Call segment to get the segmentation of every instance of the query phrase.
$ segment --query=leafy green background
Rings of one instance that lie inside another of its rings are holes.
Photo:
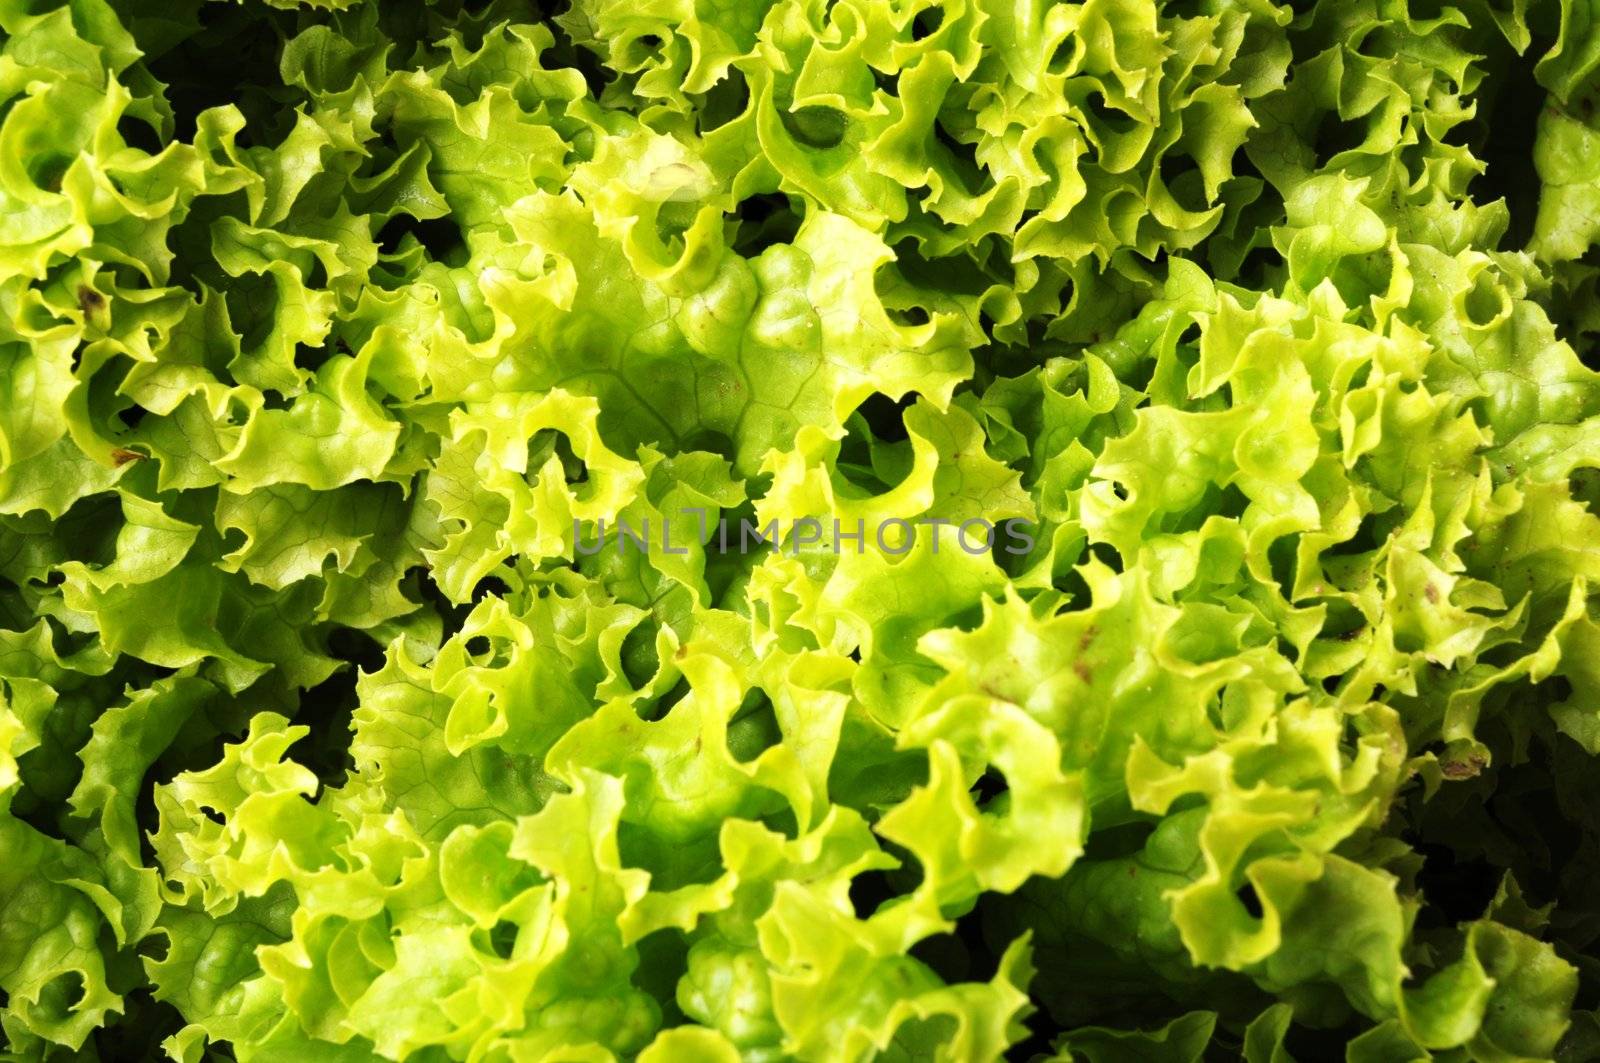
[[[11,1060],[810,1060],[1585,1060],[1600,1057],[1600,625],[1600,352],[1600,9],[1590,0],[1084,0],[572,0],[570,5],[349,0],[0,0],[0,1016]],[[1037,543],[1026,556],[969,554],[929,524],[903,555],[867,548],[576,552],[573,527],[692,521],[693,509],[735,521],[1030,520]]]

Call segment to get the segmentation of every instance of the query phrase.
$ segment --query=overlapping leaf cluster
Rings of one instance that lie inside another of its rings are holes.
[[[1600,12],[1587,0],[1083,0],[573,0],[569,7],[350,0],[4,0],[0,28],[0,1012],[12,1060],[830,1060],[1581,1060],[1600,1054],[1600,807],[1591,782],[1600,748],[1600,377],[1585,364],[1600,331]],[[923,521],[905,552],[873,542],[733,549],[707,533],[678,551],[577,547],[605,525]],[[949,522],[1027,520],[1032,551],[972,555]]]

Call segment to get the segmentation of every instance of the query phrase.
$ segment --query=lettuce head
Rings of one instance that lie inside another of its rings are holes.
[[[1198,1061],[1493,1062],[1600,1059],[1600,6],[1573,0],[0,0],[0,1020],[5,1060],[344,1063]]]

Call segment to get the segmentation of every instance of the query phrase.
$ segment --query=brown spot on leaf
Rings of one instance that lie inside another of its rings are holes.
[[[116,448],[111,451],[110,455],[115,464],[120,467],[131,462],[146,460],[148,456],[139,452],[123,448]]]
[[[1088,648],[1097,639],[1099,632],[1097,626],[1091,624],[1082,633],[1079,640],[1078,648],[1080,653]]]
[[[1092,682],[1093,673],[1088,663],[1080,659],[1073,662],[1073,669],[1078,678],[1083,682],[1087,684]]]
[[[77,295],[77,300],[80,311],[86,315],[97,311],[105,306],[105,297],[93,288],[83,285],[78,288]]]
[[[1441,771],[1446,778],[1454,780],[1468,779],[1477,776],[1487,766],[1487,760],[1479,754],[1471,754],[1462,760],[1447,760],[1440,763]]]
[[[1431,583],[1424,584],[1424,596],[1428,602],[1436,604],[1439,600],[1439,593],[1436,587]]]

